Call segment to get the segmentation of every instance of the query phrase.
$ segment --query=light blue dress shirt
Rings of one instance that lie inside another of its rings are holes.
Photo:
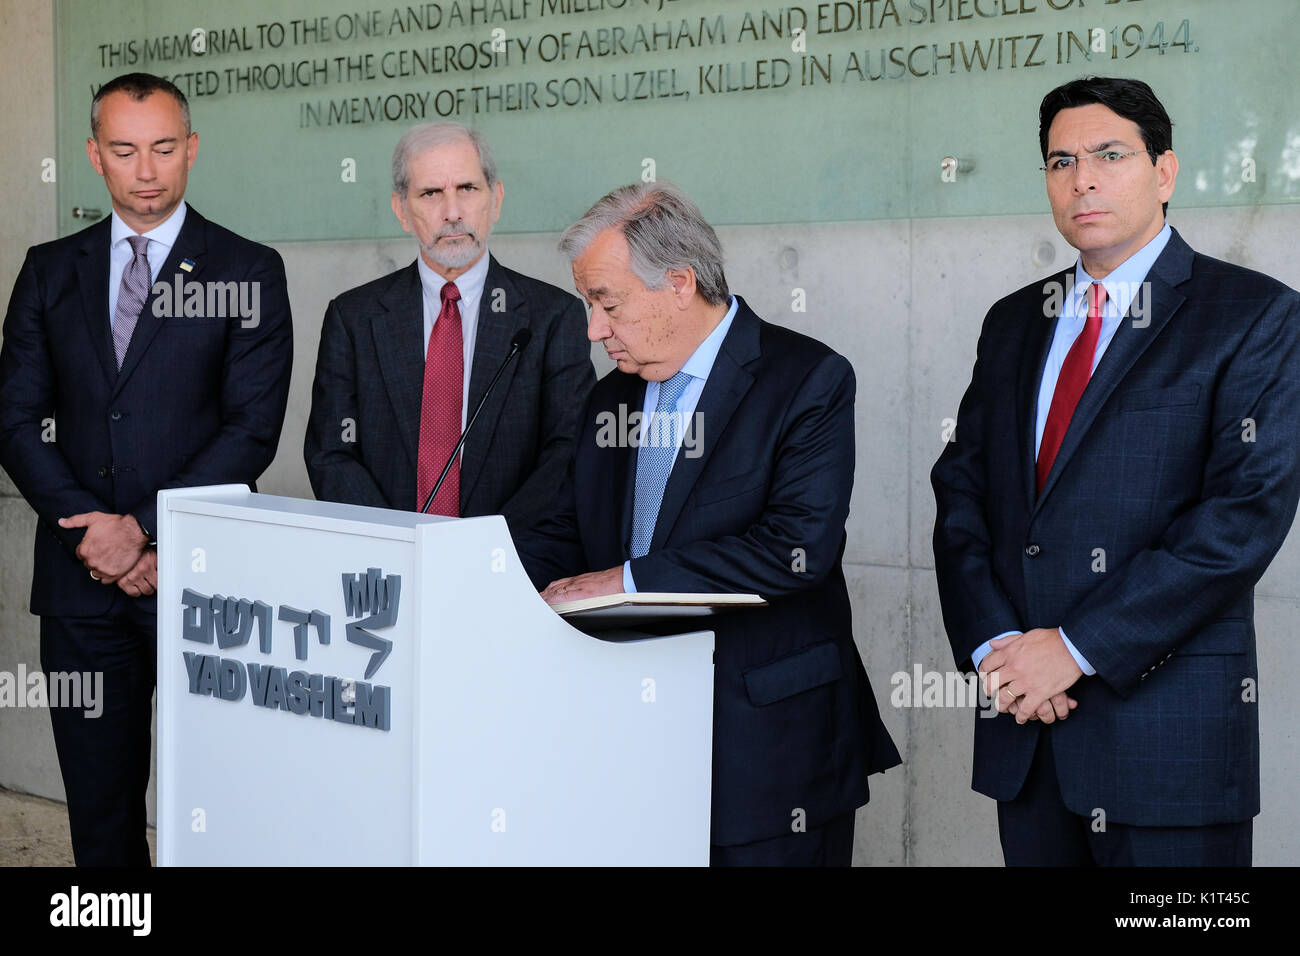
[[[1043,373],[1037,398],[1035,451],[1037,455],[1061,368],[1075,340],[1084,328],[1088,311],[1088,289],[1096,280],[1087,274],[1080,259],[1076,265],[1074,286],[1064,298]],[[1095,370],[1154,263],[1166,246],[1172,232],[1167,223],[1155,237],[1100,281],[1107,294],[1092,370]],[[1094,675],[1096,671],[1061,630],[1065,645],[1085,675]],[[991,642],[985,642],[973,652],[972,659],[976,669],[991,649]],[[1024,632],[1008,630],[992,639]]]
[[[729,299],[729,309],[718,325],[697,348],[683,365],[681,370],[691,375],[692,379],[670,413],[679,416],[678,420],[684,423],[690,422],[723,341],[729,330],[737,310],[737,301],[733,295]],[[648,382],[642,412],[642,434],[659,434],[651,420],[658,403],[660,382]],[[636,587],[630,569],[630,561],[625,561],[623,568],[623,589],[625,593],[636,593]],[[687,429],[682,428],[677,436],[679,449]]]
[[[111,328],[114,321],[123,273],[133,257],[128,237],[136,234],[114,211],[111,215],[111,242],[110,247],[108,315]],[[146,251],[151,271],[151,284],[157,281],[159,273],[179,235],[186,215],[187,205],[183,200],[169,217],[152,230],[141,234],[149,240]]]

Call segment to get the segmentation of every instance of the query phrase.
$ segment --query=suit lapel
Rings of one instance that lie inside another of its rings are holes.
[[[378,309],[371,318],[371,333],[381,375],[392,406],[396,425],[410,459],[410,472],[413,477],[418,460],[418,443],[424,372],[424,351],[423,330],[424,318],[423,295],[417,265],[413,262],[408,268],[400,272],[378,301]]]
[[[1063,309],[1061,295],[1063,289],[1067,295],[1073,279],[1073,272],[1068,272],[1046,280],[1043,286],[1043,305],[1038,317],[1028,323],[1024,348],[1022,352],[1017,384],[1019,435],[1022,464],[1022,481],[1028,509],[1032,510],[1037,496],[1036,457],[1036,430],[1038,394],[1056,326]]]
[[[466,424],[482,400],[492,378],[508,354],[514,333],[528,324],[528,305],[505,269],[489,255],[489,266],[479,304],[468,396]],[[460,503],[463,511],[485,464],[498,419],[507,401],[515,371],[519,364],[517,359],[507,367],[466,440],[461,459]],[[493,307],[499,302],[504,302],[504,311],[498,311]]]
[[[1097,366],[1079,401],[1037,503],[1038,508],[1050,493],[1102,408],[1137,361],[1156,339],[1186,298],[1174,288],[1190,277],[1193,252],[1175,231],[1164,250],[1153,266]],[[1149,323],[1139,323],[1135,316],[1149,317]]]
[[[617,497],[617,508],[611,513],[617,517],[616,530],[620,560],[627,560],[630,556],[630,541],[632,529],[637,451],[630,442],[618,441],[612,455],[613,469],[610,486]],[[613,370],[608,375],[623,375],[624,384],[611,411],[620,424],[623,420],[619,406],[625,407],[628,415],[643,410],[647,383],[638,376]]]
[[[205,265],[206,241],[206,220],[192,207],[188,207],[181,230],[154,283],[151,287],[114,384],[113,395],[119,393],[137,367],[164,322],[171,321],[184,321],[183,315],[155,315],[154,304],[158,297],[155,286],[161,284],[167,288],[165,294],[170,295],[178,274],[183,282],[198,281]],[[180,271],[180,263],[187,258],[196,263],[190,272]]]
[[[113,350],[108,312],[108,289],[111,234],[111,217],[85,232],[80,249],[80,256],[76,265],[83,316],[94,351],[103,368],[107,383],[111,386],[117,375],[116,357]]]
[[[754,381],[754,376],[743,367],[759,357],[759,319],[737,295],[737,312],[719,351],[691,420],[690,427],[694,430],[697,422],[702,423],[702,432],[698,437],[699,456],[689,458],[680,447],[664,492],[650,547],[651,552],[664,548],[689,494],[707,465],[732,416]]]

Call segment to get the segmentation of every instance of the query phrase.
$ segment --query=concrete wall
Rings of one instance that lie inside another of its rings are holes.
[[[970,373],[979,326],[987,307],[1001,295],[1075,259],[1046,212],[1037,216],[723,228],[730,283],[759,314],[817,336],[850,358],[857,372],[857,475],[845,568],[855,607],[855,633],[888,725],[904,753],[905,766],[873,780],[873,801],[859,816],[855,862],[861,865],[1001,865],[993,802],[969,790],[972,715],[966,710],[889,707],[890,675],[897,671],[948,670],[952,660],[941,625],[930,544],[934,505],[927,474],[941,447],[942,421],[954,415]],[[39,159],[53,154],[53,46],[49,4],[0,0],[0,59],[5,65],[5,112],[0,118],[0,189],[6,212],[0,246],[0,275],[6,283],[19,271],[25,246],[54,236],[54,187],[38,184]],[[1255,858],[1258,864],[1300,863],[1300,830],[1287,810],[1300,800],[1299,701],[1283,691],[1300,679],[1300,660],[1284,652],[1300,628],[1300,552],[1293,535],[1257,589],[1264,810],[1256,821]],[[310,497],[301,454],[321,316],[332,295],[411,261],[415,249],[408,241],[283,243],[295,317],[296,355],[290,406],[278,455],[261,487],[271,493]],[[1266,272],[1300,288],[1300,264],[1291,253],[1300,222],[1300,206],[1181,211],[1175,202],[1170,220],[1196,249]],[[25,612],[30,572],[31,512],[0,472],[0,671],[38,660],[35,620]],[[61,798],[61,782],[45,714],[0,709],[0,786]],[[550,236],[503,236],[492,241],[493,252],[514,267],[568,288],[572,282]],[[792,313],[792,289],[806,290],[807,312]]]
[[[55,184],[40,181],[42,159],[54,156],[55,141],[52,4],[2,0],[0,7],[0,63],[4,64],[3,96],[0,100],[0,285],[6,302],[29,245],[55,238]],[[21,661],[30,669],[39,664],[38,620],[27,613],[32,566],[33,512],[18,494],[6,473],[0,468],[0,671],[14,672]],[[43,711],[0,709],[0,786],[62,798],[62,788],[48,715]]]

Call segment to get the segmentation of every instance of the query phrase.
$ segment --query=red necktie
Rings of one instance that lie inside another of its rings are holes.
[[[457,304],[461,294],[454,282],[446,282],[441,291],[442,306],[431,333],[427,348],[422,398],[417,469],[417,510],[421,508],[460,438],[462,417],[464,360],[461,317]],[[459,460],[453,463],[428,513],[455,517],[459,516]]]
[[[1063,440],[1073,413],[1089,381],[1102,322],[1106,292],[1102,283],[1093,283],[1090,287],[1091,302],[1085,326],[1072,345],[1061,368],[1041,440],[1037,462],[1037,489],[1041,493]]]

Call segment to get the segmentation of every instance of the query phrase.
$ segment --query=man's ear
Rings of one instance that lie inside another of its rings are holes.
[[[696,277],[692,267],[687,267],[680,269],[669,269],[666,274],[673,289],[675,301],[679,309],[684,309],[690,306],[696,291]]]
[[[187,139],[186,145],[187,155],[187,171],[191,170],[196,159],[199,143],[199,137],[197,132],[191,132]]]
[[[93,137],[89,137],[86,142],[86,149],[88,158],[96,173],[102,177],[104,174],[103,166],[97,142]]]
[[[391,207],[404,232],[410,233],[411,230],[406,217],[403,198],[397,192],[391,193]]]
[[[1173,195],[1179,164],[1176,156],[1172,150],[1167,150],[1157,158],[1156,165],[1159,198],[1161,202],[1168,202]]]
[[[499,178],[491,187],[493,195],[493,209],[491,219],[492,223],[496,223],[500,217],[504,195],[504,184]]]

